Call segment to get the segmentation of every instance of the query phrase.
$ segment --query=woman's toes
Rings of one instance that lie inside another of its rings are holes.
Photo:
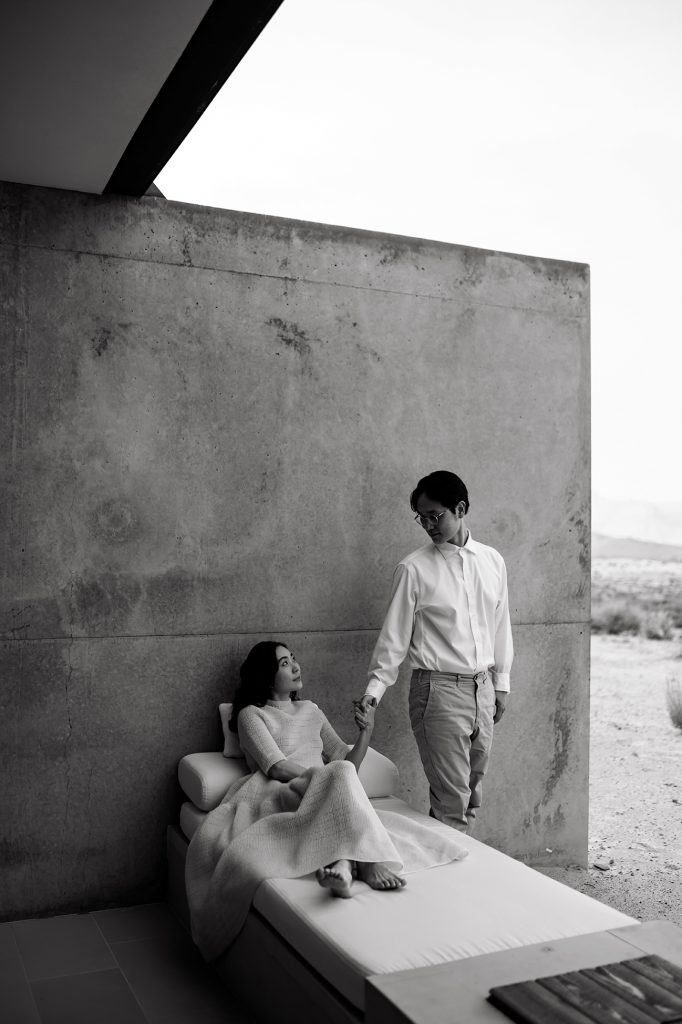
[[[339,861],[321,868],[317,869],[316,874],[317,881],[322,887],[327,888],[331,891],[332,895],[348,898],[352,895],[351,891],[352,875],[349,861]]]
[[[385,864],[381,863],[372,864],[366,863],[358,866],[358,876],[372,888],[384,891],[402,888],[405,884],[405,880],[398,875]]]

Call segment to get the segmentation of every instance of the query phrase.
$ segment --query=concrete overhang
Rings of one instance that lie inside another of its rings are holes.
[[[280,0],[87,0],[18,0],[4,5],[0,17],[0,180],[97,193],[144,194],[281,4]]]

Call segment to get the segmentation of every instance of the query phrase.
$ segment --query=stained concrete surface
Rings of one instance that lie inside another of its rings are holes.
[[[2,185],[0,192],[0,272],[4,299],[1,379],[5,501],[3,516],[3,761],[12,776],[5,843],[13,874],[0,910],[4,917],[151,898],[159,879],[164,826],[175,810],[174,768],[183,752],[215,746],[215,705],[253,639],[282,633],[310,657],[309,679],[327,679],[323,704],[340,721],[361,687],[397,560],[425,540],[409,514],[408,493],[420,475],[436,468],[453,468],[469,483],[473,535],[499,548],[507,561],[516,647],[513,708],[500,731],[479,834],[512,853],[533,857],[547,845],[574,861],[586,852],[586,753],[588,657],[582,632],[589,617],[589,423],[588,278],[585,266],[146,199],[135,201]],[[381,706],[375,744],[399,761],[405,794],[419,807],[425,802],[423,778],[405,715],[404,676]]]
[[[472,529],[507,555],[513,613],[517,621],[570,621],[584,616],[590,594],[585,582],[586,496],[575,485],[586,455],[579,421],[586,411],[579,385],[584,368],[574,357],[582,342],[583,322],[565,321],[558,353],[548,342],[555,327],[547,315],[488,306],[461,309],[452,302],[228,274],[228,284],[208,271],[29,250],[21,270],[30,299],[30,332],[21,353],[7,352],[6,376],[21,407],[14,474],[14,520],[10,522],[9,573],[22,581],[23,596],[9,592],[14,635],[29,637],[220,631],[225,627],[224,591],[229,588],[230,626],[239,632],[259,629],[273,618],[290,628],[360,627],[379,621],[392,564],[425,536],[412,524],[406,497],[424,467],[457,463],[472,495]],[[306,580],[292,595],[292,577]],[[287,305],[287,322],[273,315]],[[252,585],[268,574],[268,588]],[[523,343],[509,351],[509,336]],[[541,570],[527,573],[524,561]],[[347,565],[369,569],[348,573]]]
[[[181,798],[174,779],[178,760],[188,751],[222,749],[217,705],[232,698],[241,661],[260,635],[229,636],[139,637],[6,644],[3,653],[3,723],[7,739],[3,754],[12,764],[12,785],[3,798],[3,819],[11,823],[3,844],[4,881],[17,913],[32,914],[59,903],[81,910],[118,901],[133,902],[145,892],[159,892],[159,846]],[[516,627],[518,651],[514,691],[504,721],[496,728],[494,754],[485,785],[484,809],[475,836],[515,855],[543,861],[547,845],[579,859],[587,811],[586,802],[575,799],[587,786],[585,699],[571,682],[580,671],[583,650],[578,626]],[[343,738],[353,742],[352,697],[361,691],[375,632],[339,631],[283,634],[302,662],[305,696],[320,704]],[[372,744],[401,766],[401,795],[414,806],[427,811],[429,795],[406,714],[409,673],[405,671],[381,704]],[[546,675],[546,664],[562,665],[555,675]],[[534,742],[518,742],[530,729]]]

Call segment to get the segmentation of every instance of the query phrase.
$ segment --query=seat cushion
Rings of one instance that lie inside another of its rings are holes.
[[[188,800],[183,802],[180,809],[179,822],[181,830],[187,840],[191,840],[195,832],[203,822],[207,815],[207,812],[201,810],[196,807],[194,803]]]
[[[406,888],[393,892],[376,892],[360,882],[353,882],[353,899],[333,900],[315,882],[314,877],[266,880],[257,890],[253,905],[281,936],[338,991],[357,1007],[364,1006],[364,981],[367,976],[427,966],[636,923],[633,919],[544,875],[467,835],[458,834],[457,839],[470,853],[464,860],[408,874]],[[417,813],[397,798],[374,801],[375,807],[413,816],[436,830],[447,826]]]

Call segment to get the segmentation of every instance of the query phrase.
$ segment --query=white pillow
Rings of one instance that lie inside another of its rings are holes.
[[[232,703],[220,703],[219,709],[224,737],[224,743],[223,756],[227,758],[243,758],[243,753],[239,745],[238,735],[229,729],[229,722],[232,712]]]
[[[178,767],[178,780],[185,794],[197,808],[207,812],[217,807],[230,786],[237,779],[250,773],[243,758],[232,757],[228,760],[219,752],[201,752],[187,755],[180,760]]]
[[[391,796],[398,790],[399,774],[397,766],[390,759],[373,748],[369,747],[358,772],[359,778],[369,798],[375,798]]]
[[[249,773],[245,758],[226,757],[221,752],[202,752],[187,755],[180,760],[178,767],[179,782],[188,799],[200,810],[207,812],[218,806],[228,789],[235,780]],[[398,769],[390,759],[370,747],[360,767],[359,778],[368,796],[374,798],[391,796],[397,789],[399,778]]]

